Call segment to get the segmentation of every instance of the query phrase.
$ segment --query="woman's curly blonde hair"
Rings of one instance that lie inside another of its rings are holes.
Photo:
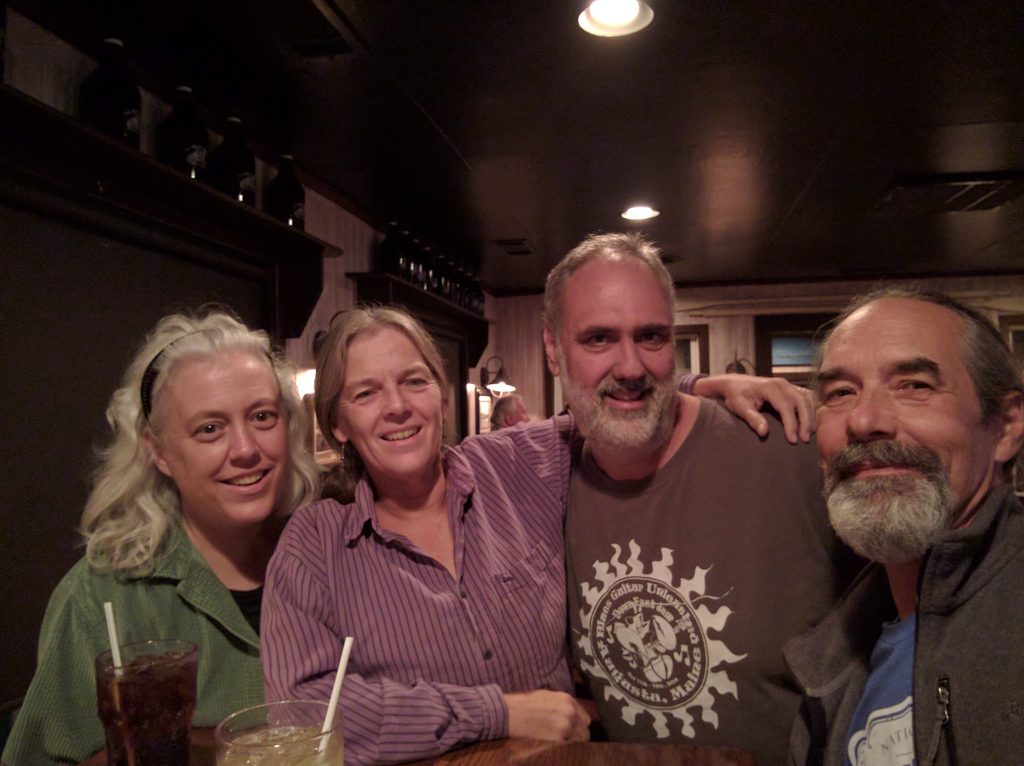
[[[143,409],[143,396],[147,394],[155,409],[159,410],[159,393],[179,360],[242,351],[266,360],[278,381],[288,437],[288,462],[277,513],[286,515],[317,498],[320,473],[306,446],[309,425],[306,412],[295,388],[292,366],[274,352],[266,332],[251,330],[223,309],[206,309],[194,314],[173,314],[160,320],[139,347],[105,413],[113,433],[109,443],[97,450],[99,463],[79,528],[85,540],[86,556],[91,565],[99,569],[150,573],[170,530],[180,522],[179,496],[174,482],[156,468],[143,442],[146,431],[157,433]]]

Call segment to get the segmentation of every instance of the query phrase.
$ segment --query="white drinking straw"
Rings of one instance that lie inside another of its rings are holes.
[[[343,680],[349,659],[353,642],[352,636],[347,636],[344,642],[341,656],[329,702],[321,734],[326,734],[332,729],[338,701]],[[327,737],[320,743],[319,750],[322,751],[327,743]]]
[[[121,677],[123,673],[118,637],[112,603],[108,601],[103,603],[112,659],[114,666],[115,678],[112,684],[112,694],[115,710],[122,711],[122,706],[117,678]],[[123,730],[124,746],[129,766],[136,766],[136,755],[129,731]]]
[[[115,674],[119,676],[122,674],[122,664],[112,603],[108,601],[103,603],[112,658],[115,669]]]

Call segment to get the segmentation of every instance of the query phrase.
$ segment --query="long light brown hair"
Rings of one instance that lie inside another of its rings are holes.
[[[341,461],[329,481],[329,494],[344,502],[349,501],[356,485],[365,473],[365,466],[352,444],[340,442],[332,432],[337,424],[338,400],[344,385],[348,352],[351,342],[358,336],[385,328],[393,328],[407,337],[420,354],[441,391],[443,413],[447,409],[448,382],[441,356],[431,336],[421,323],[402,309],[389,306],[365,306],[335,314],[327,333],[318,339],[317,364],[314,399],[316,416],[324,438],[341,457]]]

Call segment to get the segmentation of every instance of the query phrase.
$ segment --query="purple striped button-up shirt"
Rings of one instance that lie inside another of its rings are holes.
[[[340,699],[347,764],[391,763],[436,755],[464,743],[507,736],[507,709],[501,693],[542,689],[572,691],[567,648],[563,523],[570,461],[570,418],[561,417],[468,439],[446,453],[447,505],[455,543],[456,580],[441,564],[418,550],[407,538],[381,529],[374,511],[372,489],[364,479],[349,506],[325,499],[299,510],[289,522],[268,568],[261,632],[262,653],[268,700],[291,698],[328,699],[345,635],[353,635],[354,645]]]

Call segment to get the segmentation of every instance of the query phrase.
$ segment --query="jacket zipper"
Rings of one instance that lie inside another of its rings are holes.
[[[935,766],[944,734],[946,741],[946,748],[951,766],[958,766],[954,744],[951,714],[951,698],[949,678],[945,676],[940,676],[937,681],[936,690],[936,696],[938,707],[938,713],[927,757],[921,766]]]

